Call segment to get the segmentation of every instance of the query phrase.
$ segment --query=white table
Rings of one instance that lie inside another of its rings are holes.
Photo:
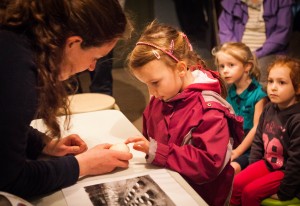
[[[63,136],[73,133],[78,134],[87,144],[89,148],[101,143],[116,143],[123,142],[128,137],[142,135],[124,115],[123,113],[117,110],[103,110],[100,111],[76,114],[72,115],[71,124],[71,128],[68,132],[64,132]],[[147,164],[144,157],[144,153],[136,151],[131,148],[131,153],[133,154],[133,158],[130,162],[128,169],[117,169],[116,171],[103,175],[85,178],[80,179],[77,184],[79,184],[85,181],[92,181],[101,178],[107,178],[125,176],[131,174],[142,173],[159,169],[157,167]],[[33,204],[39,206],[67,206],[67,203],[64,197],[62,190],[60,190],[54,193],[36,200],[32,201]],[[168,170],[170,174],[180,185],[199,205],[207,205],[204,201],[178,173]],[[42,131],[45,129],[43,123],[39,120],[32,121],[32,126]],[[61,123],[63,124],[64,117],[61,117]]]

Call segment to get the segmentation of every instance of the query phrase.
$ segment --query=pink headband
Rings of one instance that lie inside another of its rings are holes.
[[[162,48],[151,43],[145,42],[137,42],[136,45],[144,45],[152,47],[157,49],[161,51],[166,54],[177,62],[179,62],[178,58],[173,55],[174,45],[174,41],[172,40],[170,44],[170,49],[168,50],[166,50]],[[183,33],[181,33],[182,37],[184,38],[187,43],[191,52],[192,50],[193,52],[193,48],[189,41],[187,36]],[[159,56],[158,52],[153,50],[154,51],[152,51],[154,55],[155,55],[157,59],[160,59],[160,54]]]
[[[166,54],[176,61],[176,62],[180,62],[179,61],[173,54],[173,48],[169,48],[171,49],[168,51],[162,48],[151,43],[143,42],[137,42],[136,45],[144,45],[152,47],[162,51],[162,52]],[[158,60],[160,57],[158,53],[153,51],[153,53],[156,57]],[[174,48],[174,43],[172,39],[171,46],[169,47],[172,47],[172,44]]]

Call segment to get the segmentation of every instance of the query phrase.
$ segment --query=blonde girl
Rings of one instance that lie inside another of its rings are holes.
[[[266,94],[263,90],[259,82],[260,72],[257,66],[257,62],[255,57],[250,50],[244,43],[233,42],[223,44],[220,48],[216,48],[212,51],[215,58],[215,63],[223,79],[229,86],[228,95],[226,99],[233,107],[236,114],[242,116],[244,119],[244,124],[243,126],[245,134],[243,142],[234,150],[233,150],[231,158],[232,162],[231,164],[235,170],[235,175],[248,166],[249,162],[248,160],[251,146],[255,133],[259,118],[262,112],[263,108],[267,101]]]

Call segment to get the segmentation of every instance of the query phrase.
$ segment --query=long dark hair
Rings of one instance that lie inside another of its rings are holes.
[[[31,43],[34,52],[38,75],[39,103],[37,114],[38,117],[43,119],[48,128],[48,134],[52,137],[60,137],[61,135],[59,124],[57,121],[57,114],[61,111],[66,114],[69,120],[68,98],[67,100],[68,93],[64,82],[59,81],[59,69],[57,66],[61,60],[62,52],[67,38],[71,36],[80,36],[83,40],[82,47],[85,48],[96,46],[100,46],[115,39],[123,36],[129,24],[123,11],[117,0],[10,0],[0,6],[5,9],[0,12],[0,24],[3,28],[22,33],[27,36]]]

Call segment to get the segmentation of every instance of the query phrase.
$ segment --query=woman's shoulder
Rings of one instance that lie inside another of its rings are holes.
[[[24,49],[28,49],[30,48],[30,44],[28,39],[25,35],[8,30],[2,29],[0,29],[0,42],[1,48],[0,46],[1,51],[5,51],[4,55],[6,53],[12,55],[10,54],[16,53],[20,50],[23,51]]]
[[[32,52],[31,47],[29,41],[27,37],[21,34],[12,31],[6,30],[1,29],[0,32],[0,64],[3,65],[9,65],[12,63],[16,64],[19,62],[23,64],[26,64],[26,62],[31,64],[32,62]]]
[[[35,82],[37,73],[32,50],[28,43],[28,40],[21,35],[13,32],[4,30],[0,30],[0,71],[2,75],[0,79],[1,79],[1,85],[10,85],[14,82],[19,82],[17,86],[24,89],[26,84],[32,81]]]
[[[15,32],[3,29],[0,29],[0,39],[1,45],[6,45],[13,44],[15,42],[19,41],[19,40],[21,36],[16,33]]]
[[[241,0],[222,0],[221,2],[222,8],[228,12],[230,12],[237,8],[240,9],[241,9],[242,4]]]

